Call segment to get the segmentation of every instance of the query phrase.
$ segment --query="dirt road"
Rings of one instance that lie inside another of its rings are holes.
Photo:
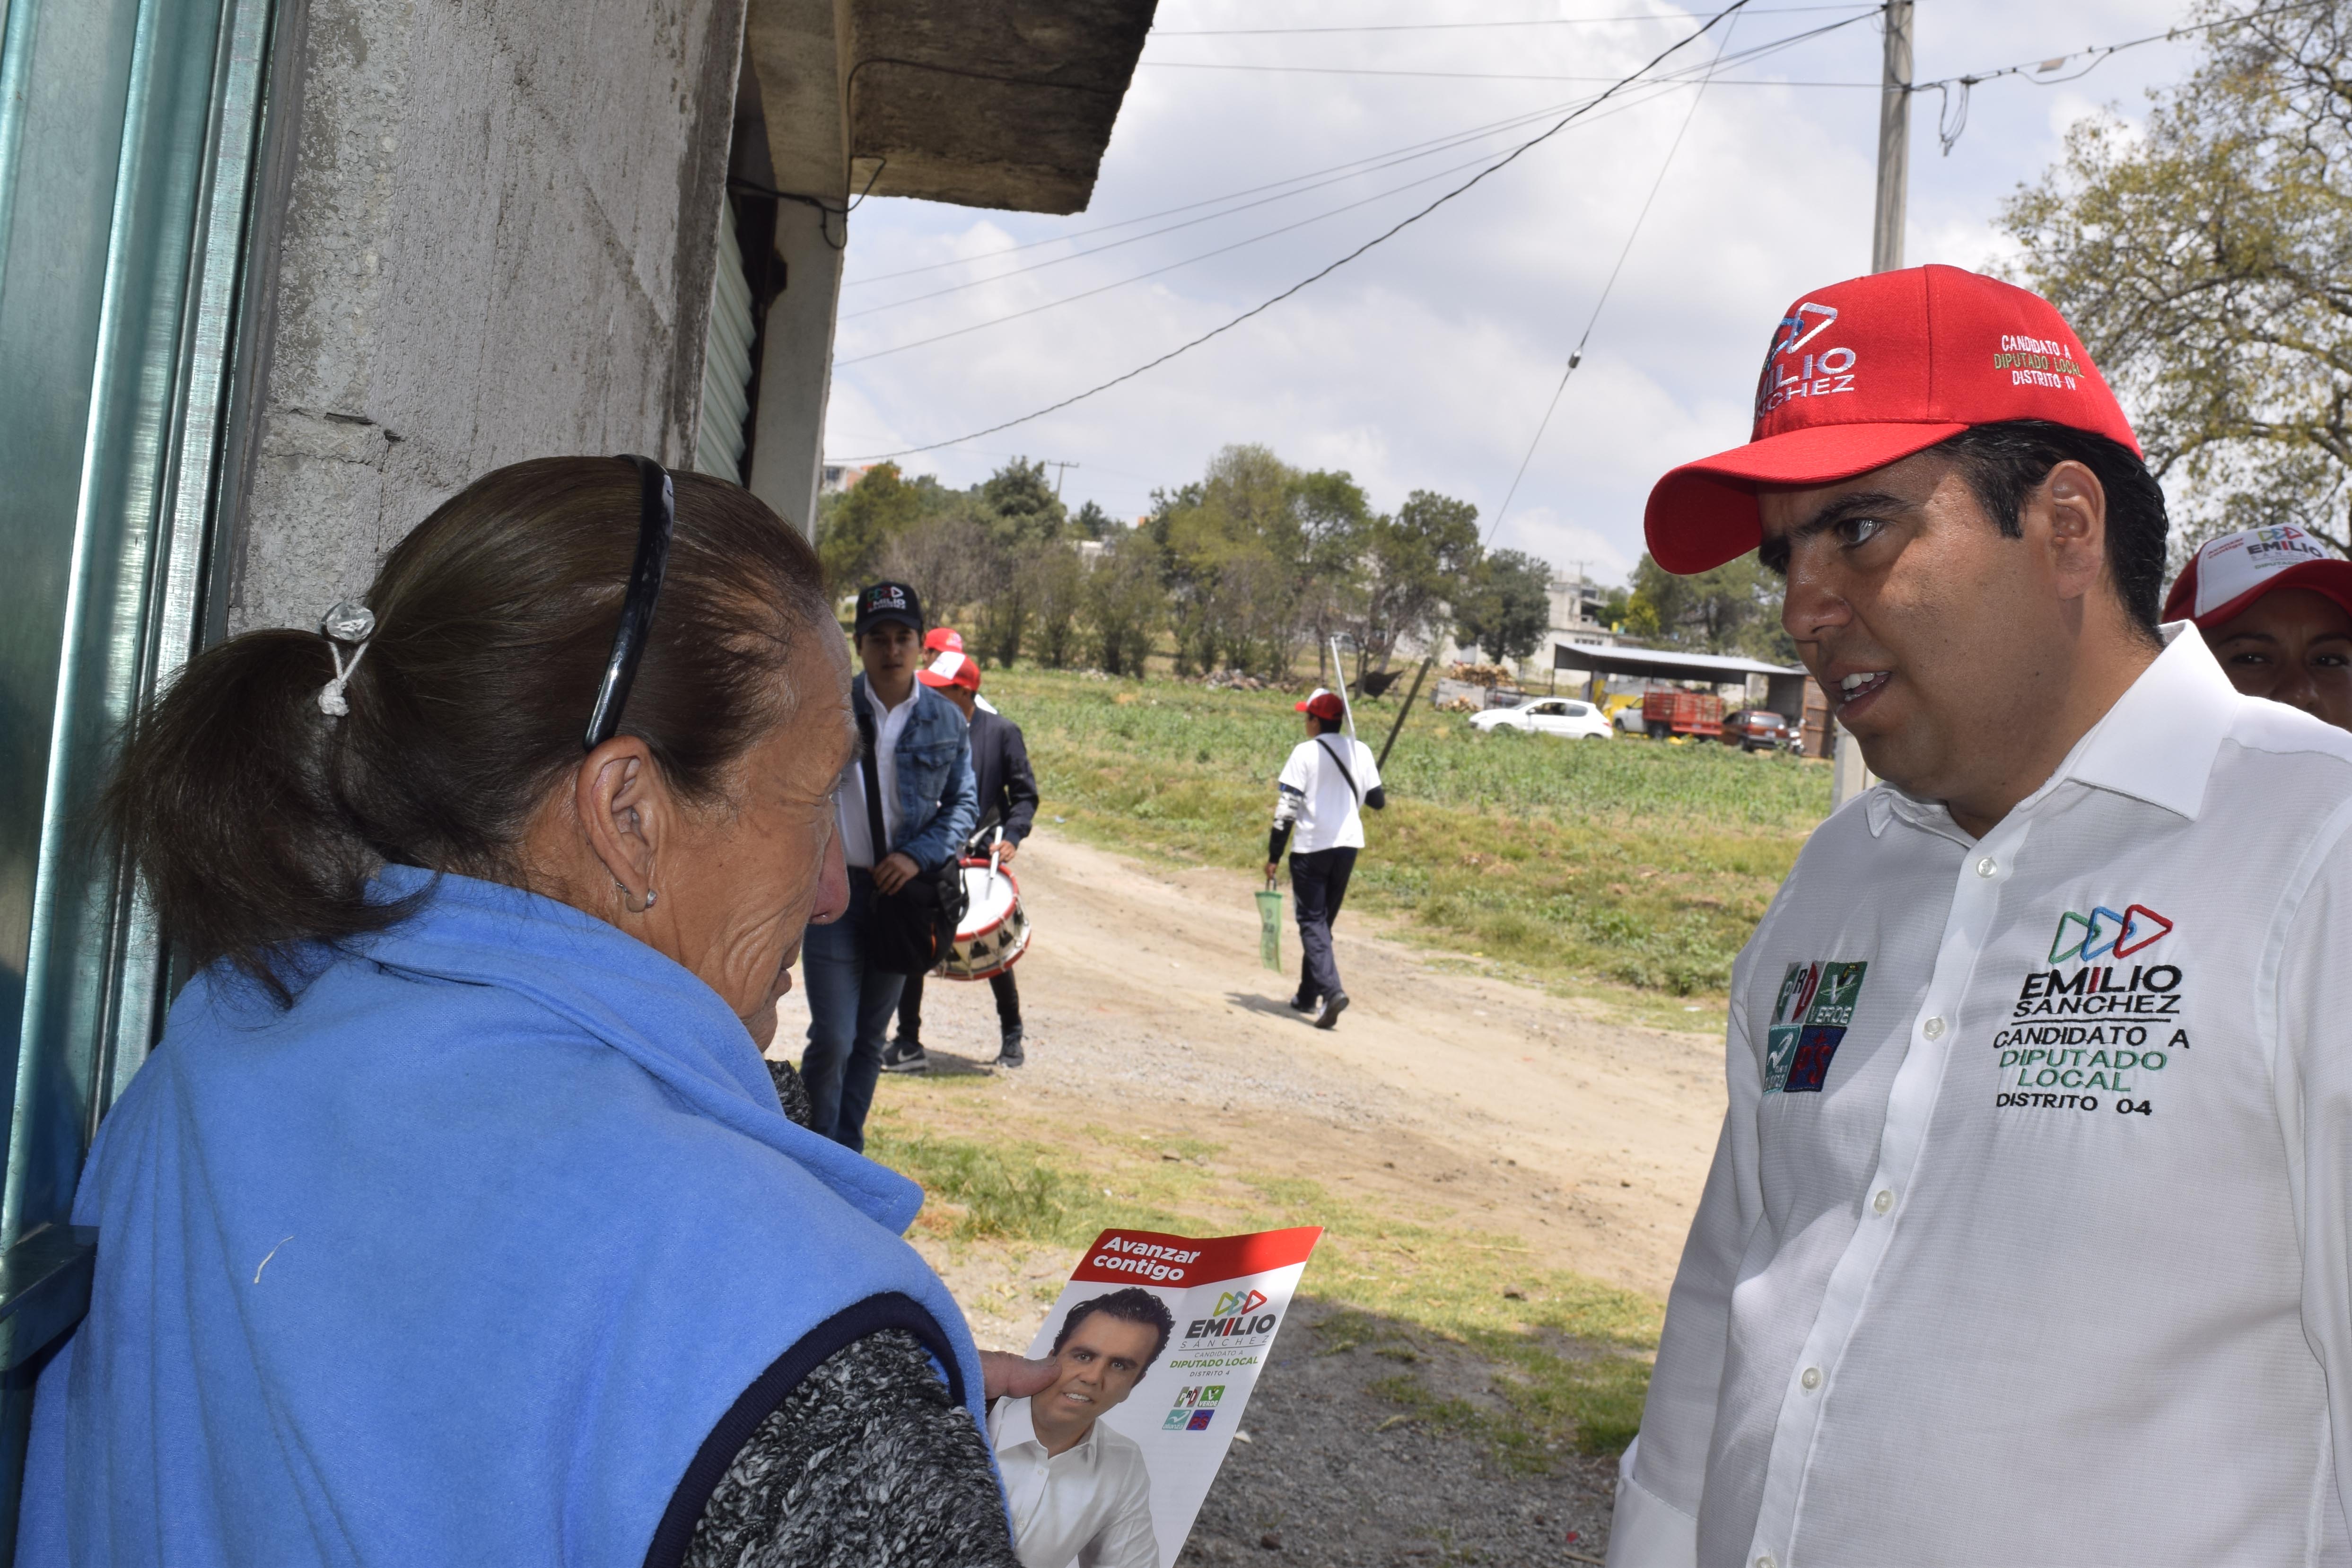
[[[1337,1030],[1318,1032],[1283,1005],[1296,979],[1262,969],[1249,880],[1224,870],[1158,871],[1052,836],[1049,827],[1026,845],[1018,869],[1034,945],[1018,968],[1030,1037],[1030,1065],[989,1085],[1009,1118],[1032,1126],[1060,1114],[1143,1122],[1246,1148],[1256,1166],[1453,1210],[1486,1230],[1517,1232],[1544,1263],[1664,1298],[1724,1110],[1719,1043],[1706,1037],[1611,1025],[1577,1002],[1434,964],[1420,951],[1371,933],[1360,917],[1342,918],[1337,952],[1353,1004]],[[986,987],[932,981],[927,990],[925,1040],[945,1068],[986,1061],[995,1051],[994,1020]],[[775,1048],[797,1057],[806,1028],[797,994],[787,999]],[[886,1078],[881,1104],[912,1088]],[[1296,930],[1285,931],[1285,959],[1296,963]]]

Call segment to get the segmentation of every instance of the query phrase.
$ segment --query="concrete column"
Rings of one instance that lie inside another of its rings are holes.
[[[800,201],[779,202],[776,241],[786,266],[786,286],[772,303],[766,317],[750,489],[813,541],[844,253],[835,244],[845,237],[845,219]]]

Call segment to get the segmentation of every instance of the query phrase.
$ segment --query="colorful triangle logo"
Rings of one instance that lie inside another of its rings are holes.
[[[2122,958],[2147,948],[2173,930],[2173,921],[2143,905],[2131,904],[2123,916],[2123,928],[2117,934],[2113,950],[2115,957]]]
[[[2047,962],[2053,965],[2074,957],[2081,956],[2083,948],[2094,934],[2095,929],[2093,921],[2081,915],[2071,911],[2062,914]],[[2069,927],[2080,927],[2080,933],[2069,942]]]

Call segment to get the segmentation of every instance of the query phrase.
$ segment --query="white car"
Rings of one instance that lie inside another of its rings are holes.
[[[1488,733],[1504,728],[1570,738],[1609,739],[1613,731],[1608,718],[1591,703],[1572,699],[1547,698],[1526,700],[1512,707],[1486,710],[1470,716],[1471,726]]]

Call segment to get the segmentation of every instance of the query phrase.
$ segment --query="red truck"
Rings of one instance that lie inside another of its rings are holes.
[[[1678,733],[1713,739],[1722,736],[1724,704],[1718,696],[1678,690],[1654,690],[1644,695],[1643,707],[1644,728],[1651,739],[1664,739]]]

